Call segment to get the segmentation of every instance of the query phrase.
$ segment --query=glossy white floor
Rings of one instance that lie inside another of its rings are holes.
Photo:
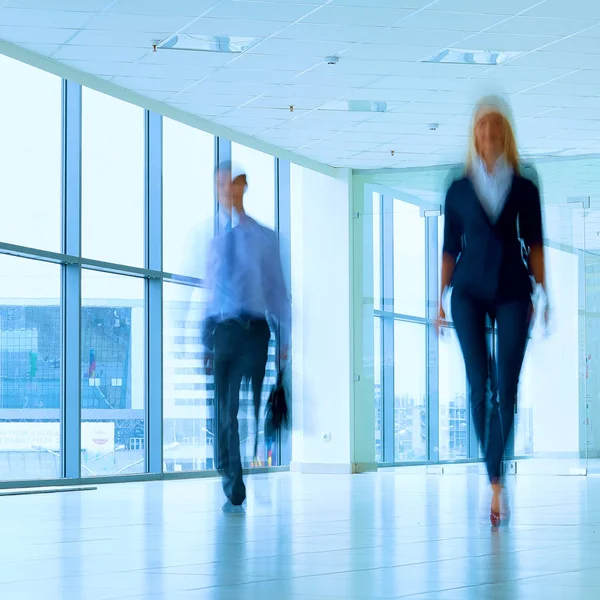
[[[255,477],[249,481],[249,501],[246,515],[223,515],[219,481],[214,479],[100,486],[97,491],[0,498],[0,599],[5,600],[111,600],[120,598],[166,600],[294,599],[298,600],[404,598],[447,600],[488,599],[568,599],[600,597],[600,478],[520,476],[511,480],[513,519],[508,528],[492,532],[486,519],[489,504],[485,480],[476,474],[450,475],[401,474],[389,472],[363,476],[306,476],[286,474]]]

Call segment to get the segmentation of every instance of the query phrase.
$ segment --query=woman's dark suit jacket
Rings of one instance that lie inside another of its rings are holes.
[[[532,281],[527,259],[529,249],[533,246],[543,244],[543,234],[540,198],[538,187],[527,178],[514,174],[512,186],[496,224],[491,222],[481,204],[470,179],[464,177],[452,183],[446,195],[443,251],[457,260],[451,283],[453,290],[483,300],[492,302],[516,300],[529,296],[532,292]]]

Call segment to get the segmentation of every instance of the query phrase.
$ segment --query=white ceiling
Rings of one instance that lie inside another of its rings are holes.
[[[600,0],[84,0],[0,0],[0,37],[75,68],[238,131],[333,166],[371,169],[446,164],[463,158],[471,110],[476,97],[484,91],[502,89],[511,96],[522,151],[532,155],[600,153]],[[152,52],[152,43],[177,32],[261,37],[262,41],[243,55],[172,51]],[[523,51],[522,56],[498,67],[425,63],[419,62],[444,48]],[[387,113],[369,113],[329,110],[326,105],[338,99],[388,102]],[[338,54],[340,62],[334,68],[323,63],[324,56]],[[429,123],[439,123],[438,131],[429,131]]]

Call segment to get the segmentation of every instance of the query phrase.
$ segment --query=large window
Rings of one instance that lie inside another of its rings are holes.
[[[467,389],[466,376],[463,357],[454,329],[449,328],[442,331],[442,336],[439,343],[439,459],[443,461],[450,460],[465,459],[469,457],[469,408],[467,400]]]
[[[60,439],[61,389],[61,356],[60,269],[58,265],[0,255],[0,480],[49,479],[61,477]]]
[[[101,93],[0,55],[0,73],[4,85],[0,108],[3,141],[0,151],[0,199],[4,209],[0,227],[0,487],[24,480],[77,479],[215,470],[216,433],[213,373],[205,366],[201,327],[206,317],[206,253],[217,226],[214,178],[216,156],[231,156],[245,167],[250,183],[245,205],[250,215],[277,232],[278,198],[289,203],[290,189],[275,177],[275,157],[238,145]],[[252,394],[246,382],[242,384],[239,420],[242,460],[245,467],[280,465],[282,440],[264,439],[264,403],[276,379],[276,343],[272,338],[262,393],[260,419],[256,423]]]
[[[2,242],[34,247],[59,252],[61,240],[61,92],[62,80],[55,76],[0,55],[0,80],[4,83],[0,97],[0,128],[2,139],[0,146],[0,204],[2,208],[2,217],[0,221],[0,238]]]
[[[84,270],[82,276],[81,343],[81,443],[83,475],[126,474],[145,472],[145,328],[144,280],[106,273]]]
[[[395,462],[426,461],[428,456],[427,445],[427,393],[425,359],[425,327],[421,324],[399,321],[394,323],[394,418]]]
[[[82,98],[82,252],[84,257],[115,263],[144,267],[144,166],[145,162],[144,115],[143,109],[83,87]]]
[[[206,249],[214,233],[214,170],[215,140],[213,136],[165,117],[163,121],[163,265],[164,271],[200,278],[205,277]]]

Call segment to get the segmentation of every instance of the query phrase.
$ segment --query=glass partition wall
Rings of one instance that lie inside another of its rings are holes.
[[[206,249],[215,230],[218,211],[214,183],[215,163],[232,157],[247,168],[251,192],[247,212],[278,232],[283,228],[282,244],[289,244],[289,224],[279,216],[289,214],[289,163],[214,136],[0,55],[0,72],[8,90],[0,100],[0,120],[6,143],[0,148],[5,169],[0,185],[5,217],[0,225],[0,279],[3,285],[0,306],[0,486],[88,478],[143,477],[215,469],[215,413],[213,374],[205,369],[200,335],[206,301],[205,278]],[[290,454],[281,443],[267,445],[255,422],[249,390],[242,389],[240,432],[244,467],[278,466]],[[279,350],[272,339],[263,396],[275,381]],[[254,456],[254,440],[259,438],[258,457]],[[283,246],[281,255],[289,258],[289,248]],[[288,281],[290,264],[282,265]]]
[[[481,457],[471,422],[467,383],[462,355],[450,318],[449,327],[438,337],[435,331],[440,275],[444,193],[455,168],[431,168],[356,175],[365,198],[361,237],[363,241],[363,335],[373,339],[372,344],[363,344],[363,367],[373,374],[376,422],[376,456],[381,465],[427,464],[476,461]],[[523,472],[579,475],[594,469],[600,449],[600,177],[600,159],[543,159],[533,167],[524,165],[523,174],[538,180],[542,194],[551,319],[549,332],[544,331],[539,314],[532,329],[517,400],[515,434],[509,445],[507,468]],[[490,347],[495,347],[495,330],[488,331]]]

